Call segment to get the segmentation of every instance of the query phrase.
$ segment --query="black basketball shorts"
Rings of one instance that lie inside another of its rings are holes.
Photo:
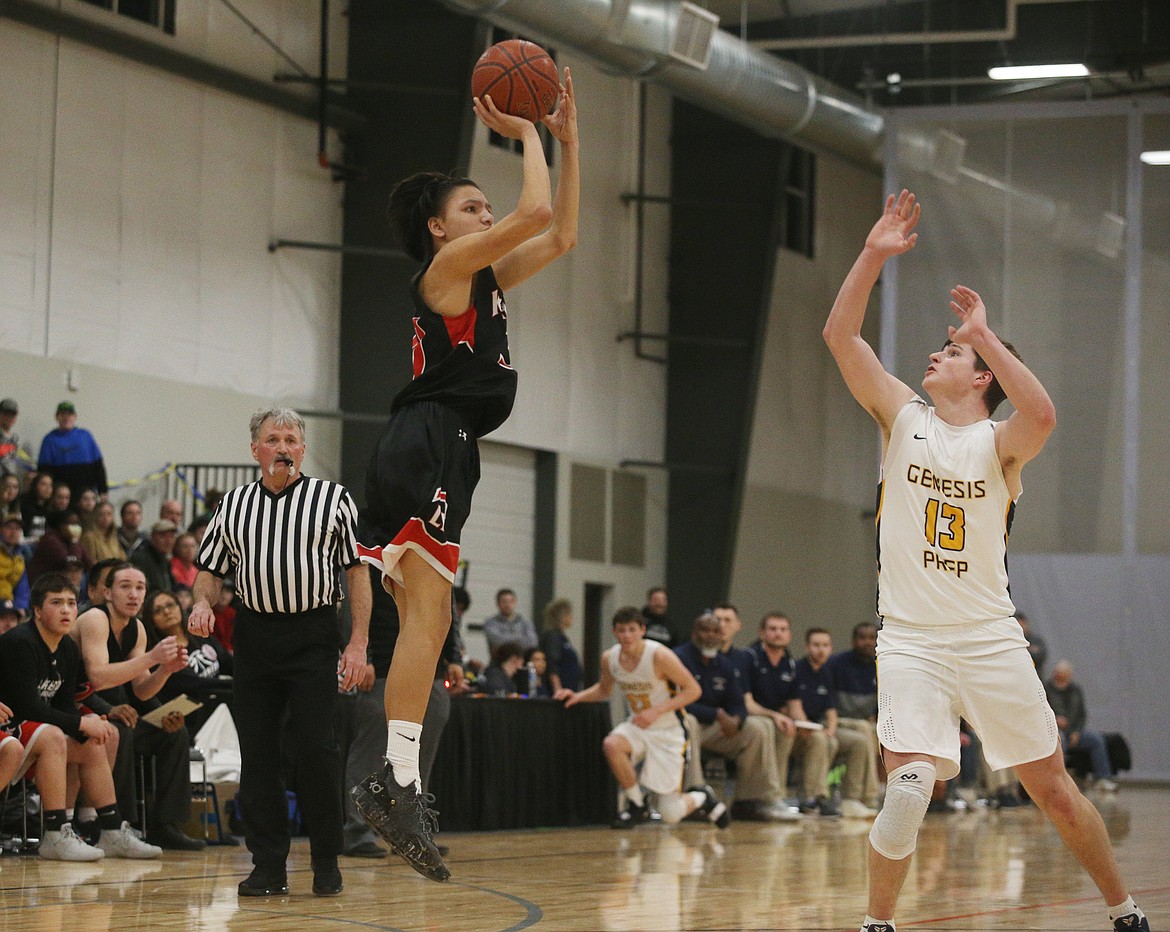
[[[470,512],[472,494],[480,476],[479,456],[476,438],[464,416],[452,409],[433,402],[420,402],[406,406],[393,414],[373,453],[366,474],[367,508],[363,515],[364,533],[369,545],[359,544],[360,560],[379,567],[383,574],[402,584],[403,580],[399,562],[406,550],[413,550],[452,584],[458,564],[460,532]]]

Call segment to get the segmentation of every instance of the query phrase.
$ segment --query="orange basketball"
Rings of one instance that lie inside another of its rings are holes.
[[[494,104],[501,112],[535,122],[553,110],[559,93],[560,79],[556,65],[546,51],[538,45],[527,40],[511,39],[496,44],[487,49],[476,62],[472,74],[472,95],[479,98],[490,95]]]

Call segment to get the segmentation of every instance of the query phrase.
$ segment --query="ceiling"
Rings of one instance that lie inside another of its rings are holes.
[[[1139,95],[1170,97],[1170,0],[691,0],[720,16],[721,27],[846,89],[853,90],[879,107],[982,102],[1080,100]],[[991,82],[986,73],[991,65],[1081,62],[1090,67],[1090,78],[1018,82]]]

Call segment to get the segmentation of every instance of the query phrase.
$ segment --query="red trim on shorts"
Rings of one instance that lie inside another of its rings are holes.
[[[412,544],[423,551],[453,575],[458,567],[460,544],[440,542],[427,533],[424,522],[418,517],[412,517],[391,542],[381,547],[369,548],[359,543],[357,547],[359,558],[367,558],[366,562],[375,562],[378,566],[384,563],[383,550],[400,550],[405,546]]]

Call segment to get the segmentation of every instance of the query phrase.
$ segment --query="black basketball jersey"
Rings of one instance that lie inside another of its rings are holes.
[[[428,308],[419,291],[419,282],[429,266],[429,262],[413,277],[411,290],[414,306],[412,352],[413,380],[393,399],[392,412],[415,402],[432,401],[459,411],[467,418],[477,437],[482,437],[499,427],[509,416],[515,400],[517,375],[510,362],[507,334],[507,311],[504,298],[490,265],[478,271],[473,281],[470,307],[459,317],[445,317]]]

